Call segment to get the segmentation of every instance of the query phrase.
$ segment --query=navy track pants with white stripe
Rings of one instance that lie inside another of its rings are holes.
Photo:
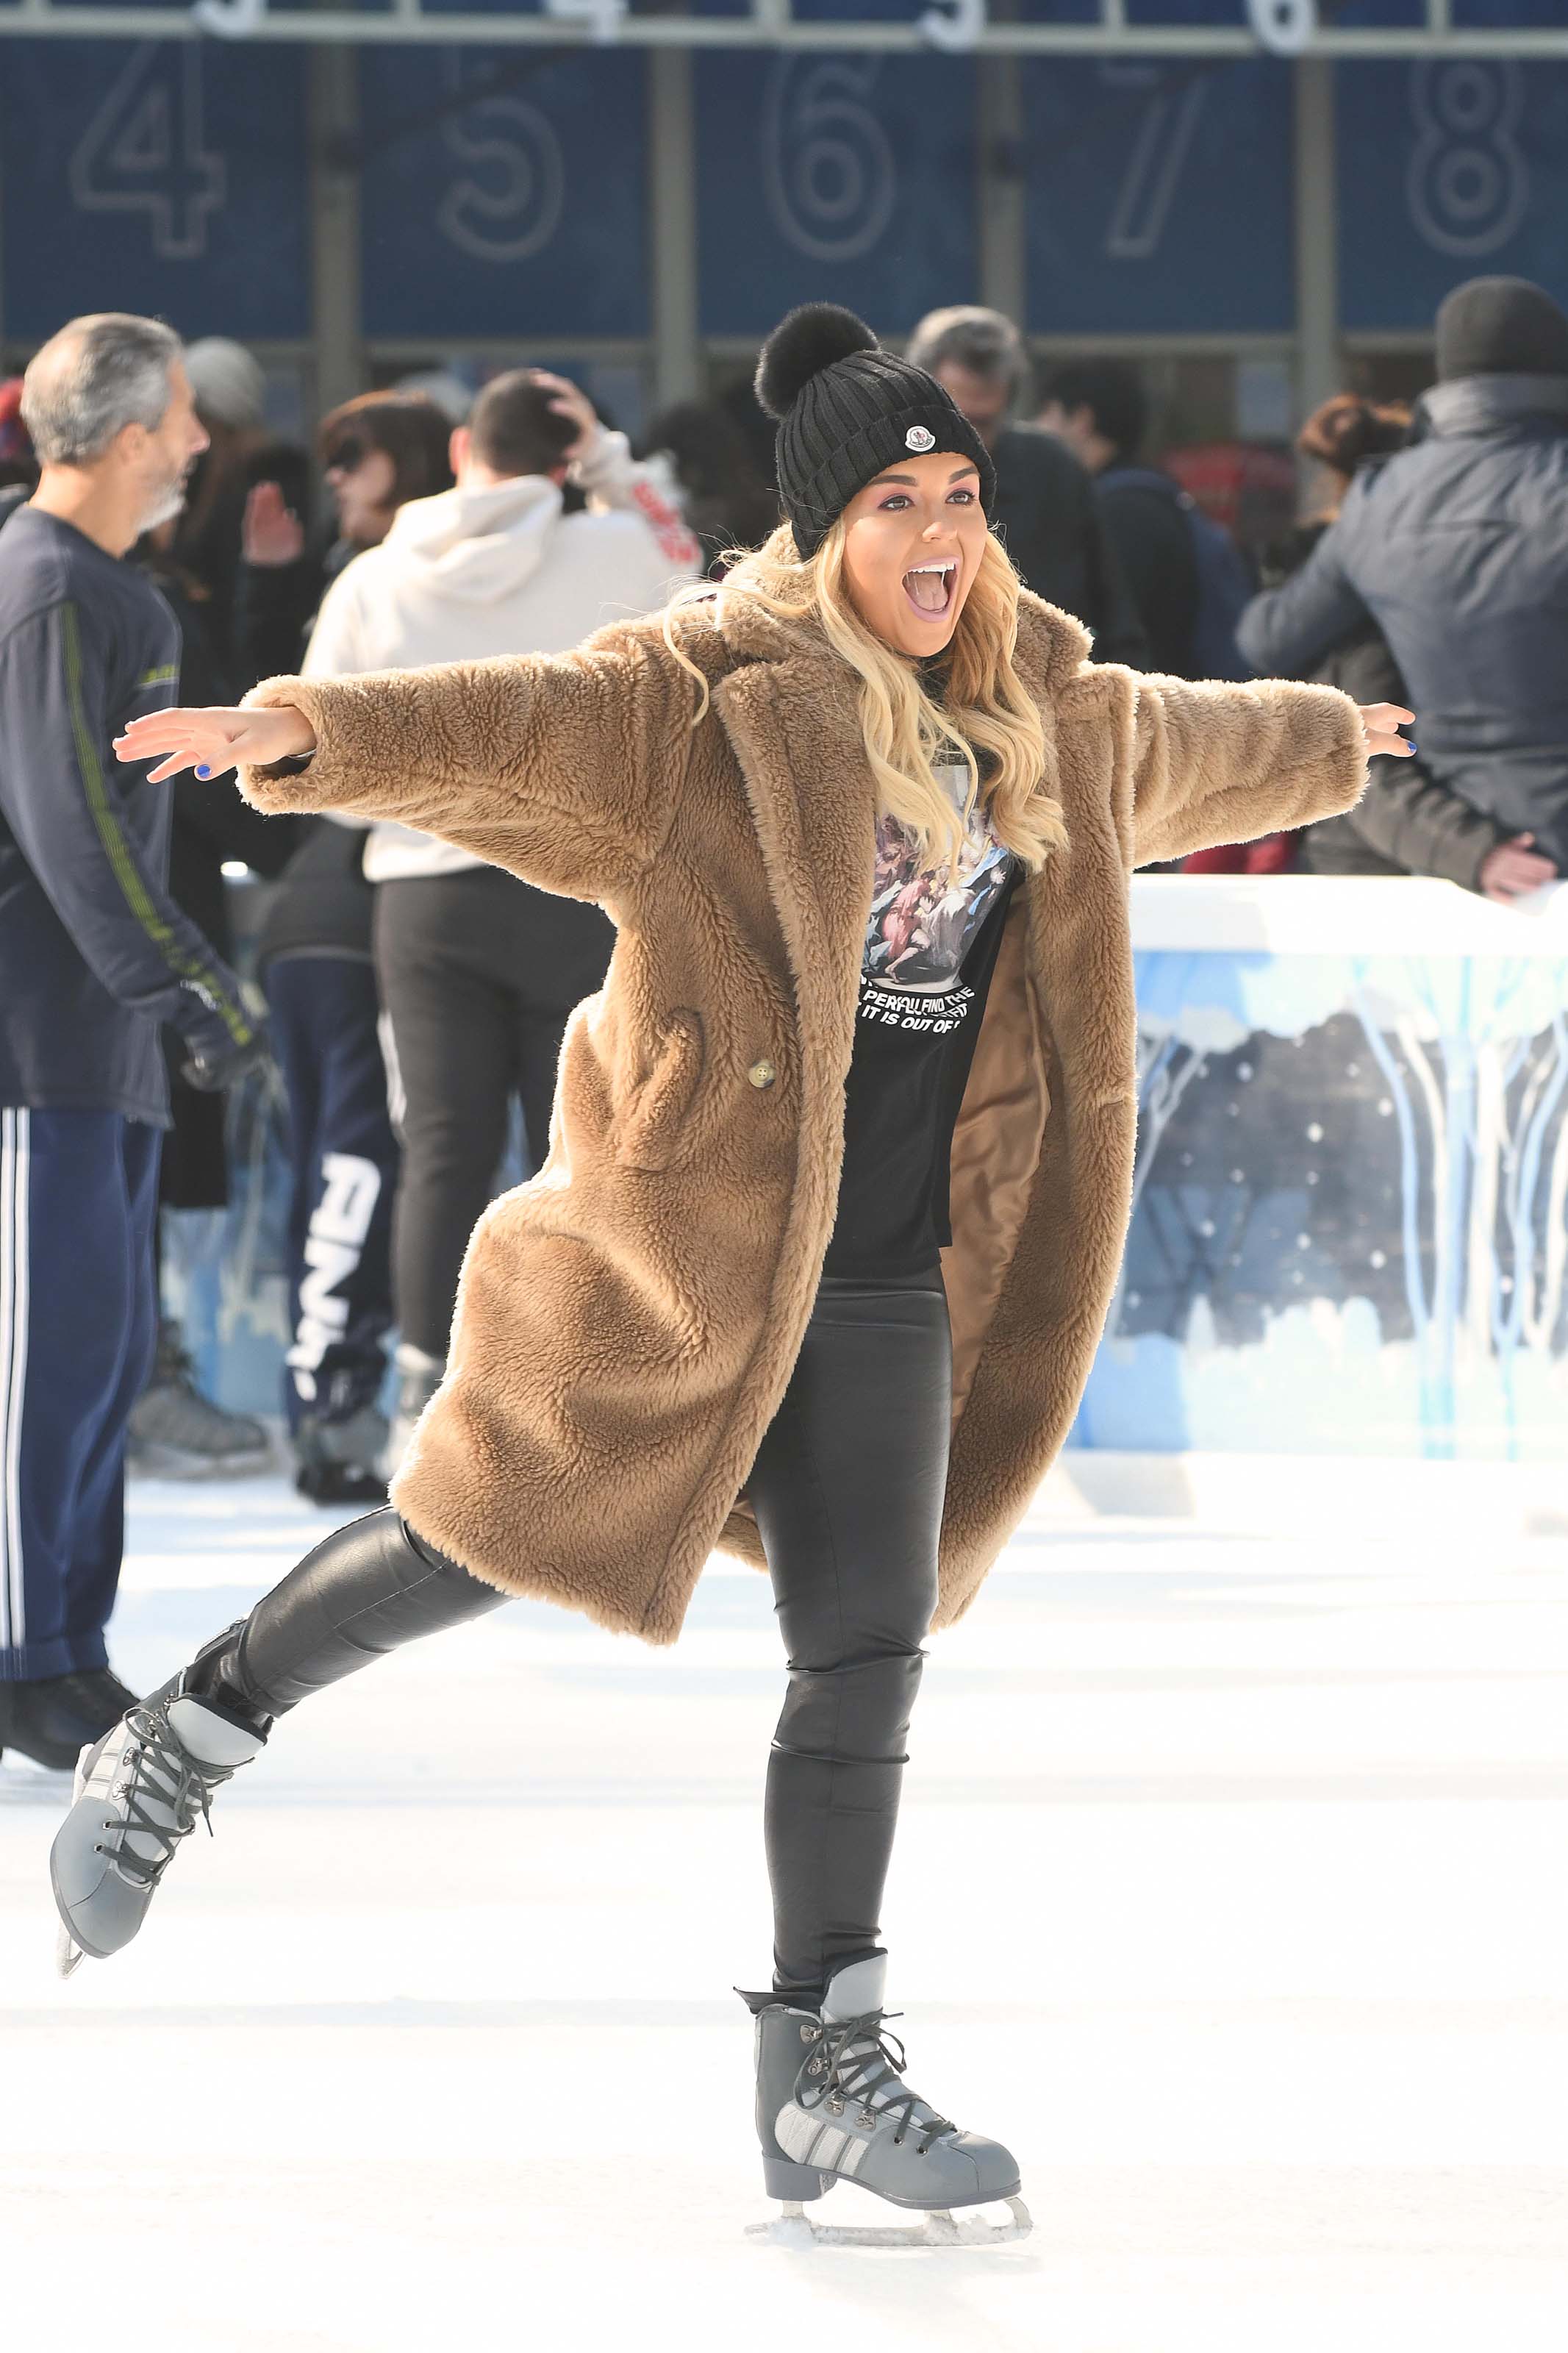
[[[0,1109],[0,1682],[39,1680],[106,1664],[104,1630],[115,1599],[121,1562],[125,1442],[129,1414],[151,1371],[157,1339],[153,1244],[162,1131],[108,1111]]]

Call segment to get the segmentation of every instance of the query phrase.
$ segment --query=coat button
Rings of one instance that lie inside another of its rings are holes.
[[[751,1066],[747,1073],[749,1082],[753,1088],[763,1090],[773,1086],[777,1075],[774,1063],[764,1057]]]

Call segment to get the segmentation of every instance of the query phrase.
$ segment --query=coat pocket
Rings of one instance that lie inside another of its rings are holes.
[[[704,1067],[704,1032],[700,1015],[692,1008],[674,1008],[662,1023],[654,1067],[633,1098],[623,1121],[616,1155],[622,1164],[653,1173],[675,1166],[692,1142],[688,1122]]]

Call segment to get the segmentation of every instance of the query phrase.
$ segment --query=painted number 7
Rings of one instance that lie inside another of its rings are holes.
[[[1187,77],[1152,65],[1115,63],[1101,67],[1102,79],[1110,87],[1136,91],[1145,96],[1106,236],[1105,254],[1114,260],[1146,260],[1158,252],[1207,91],[1207,79],[1200,72]]]

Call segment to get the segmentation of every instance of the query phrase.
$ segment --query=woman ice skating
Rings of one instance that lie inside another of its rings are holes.
[[[776,1920],[772,1988],[754,1993],[758,2126],[767,2191],[799,2207],[844,2178],[928,2216],[1019,2197],[1016,2160],[910,2091],[887,2017],[879,1913],[925,1633],[966,1611],[1068,1429],[1111,1293],[1129,1209],[1135,1105],[1128,871],[1349,807],[1405,713],[1310,685],[1194,686],[1091,665],[1080,626],[1026,594],[987,524],[995,483],[986,449],[943,391],[840,309],[814,305],[787,318],[763,353],[758,391],[775,417],[784,526],[722,583],[567,654],[259,687],[241,711],[179,711],[135,723],[122,748],[169,774],[229,765],[256,807],[402,820],[553,891],[605,904],[618,930],[608,979],[568,1029],[545,1167],[483,1215],[468,1248],[446,1377],[384,1509],[337,1533],[84,1757],[52,1866],[70,1965],[130,1940],[180,1842],[285,1710],[400,1643],[531,1594],[660,1644],[675,1641],[702,1566],[716,1545],[770,1572],[788,1657],[788,1688],[769,1765],[764,1830]]]

